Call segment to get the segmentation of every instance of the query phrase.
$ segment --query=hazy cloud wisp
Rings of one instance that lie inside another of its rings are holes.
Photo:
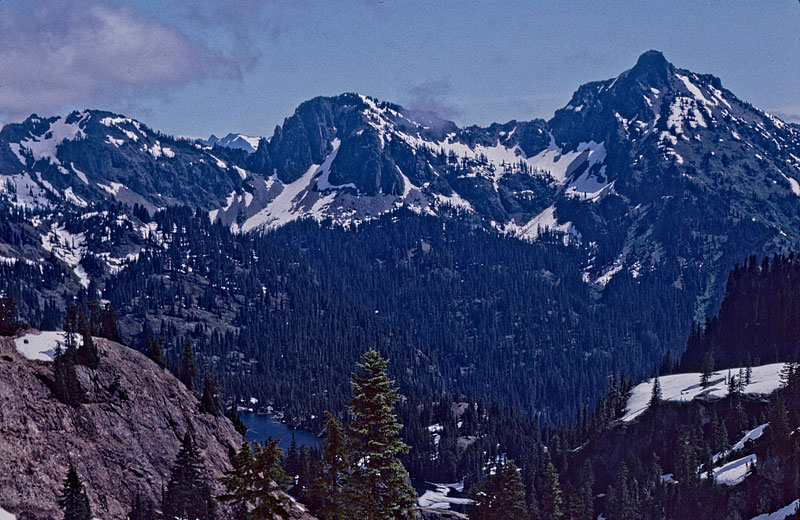
[[[48,115],[67,105],[95,106],[111,99],[122,102],[127,94],[179,85],[206,78],[241,78],[241,71],[236,61],[192,40],[176,28],[157,20],[111,4],[86,1],[76,10],[74,2],[56,3],[36,3],[28,13],[5,15],[0,19],[0,91],[0,117],[18,119],[37,111]]]

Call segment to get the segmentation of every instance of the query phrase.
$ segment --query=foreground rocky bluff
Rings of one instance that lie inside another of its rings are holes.
[[[95,338],[101,357],[100,367],[94,371],[79,366],[77,371],[88,402],[74,409],[53,398],[46,382],[52,375],[51,363],[28,360],[17,352],[13,338],[0,337],[0,507],[13,514],[20,520],[61,518],[57,497],[69,465],[74,465],[86,486],[94,515],[104,520],[125,518],[133,496],[140,492],[158,502],[184,435],[189,431],[197,442],[210,478],[215,481],[229,465],[228,450],[239,446],[243,440],[227,419],[199,413],[197,399],[179,380],[138,352],[101,338]],[[298,510],[293,517],[311,519]]]

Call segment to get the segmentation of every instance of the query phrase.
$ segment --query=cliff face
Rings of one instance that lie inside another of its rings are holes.
[[[53,376],[51,363],[26,359],[17,351],[13,338],[0,337],[0,507],[15,515],[18,520],[61,518],[56,499],[70,463],[75,466],[86,487],[95,517],[105,520],[125,518],[132,496],[142,492],[158,503],[184,434],[190,431],[200,449],[209,477],[220,492],[216,479],[228,466],[228,450],[239,446],[243,440],[227,419],[199,413],[197,398],[169,373],[138,352],[101,338],[95,339],[101,356],[100,367],[94,371],[78,366],[78,374],[88,402],[76,408],[62,404],[53,397],[45,381]]]

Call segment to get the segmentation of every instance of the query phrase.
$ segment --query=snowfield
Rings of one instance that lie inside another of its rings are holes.
[[[762,514],[752,518],[751,520],[784,520],[788,518],[792,515],[796,513],[800,507],[800,499],[794,501],[788,505],[772,513],[768,513]]]
[[[54,361],[56,349],[60,346],[63,351],[65,348],[65,333],[61,331],[44,331],[37,334],[30,333],[15,339],[15,346],[17,351],[26,358],[30,360],[50,362]],[[80,336],[76,334],[77,346],[82,345],[82,340]],[[0,520],[4,520],[1,515]]]
[[[718,453],[712,456],[712,461],[715,462],[733,452],[739,451],[743,449],[747,441],[753,440],[753,441],[761,437],[766,427],[769,423],[765,423],[749,431],[736,443],[727,451]]]
[[[0,507],[0,520],[16,520],[16,516],[12,514]]]
[[[737,375],[740,368],[732,368],[718,371],[713,373],[710,379],[710,384],[706,389],[700,386],[700,373],[675,374],[661,377],[662,399],[666,401],[687,402],[697,399],[711,400],[724,398],[728,392],[728,374]],[[784,365],[783,363],[776,363],[752,368],[751,384],[746,386],[744,390],[744,394],[769,394],[780,388],[780,372]],[[646,411],[652,394],[653,378],[634,387],[628,401],[623,421],[631,421]]]
[[[752,454],[727,463],[720,467],[713,469],[714,479],[716,483],[732,486],[739,484],[747,477],[750,472],[751,468],[755,466],[756,462],[756,455]],[[707,478],[707,473],[704,473],[700,478]]]
[[[447,484],[440,484],[428,483],[435,486],[436,490],[427,490],[418,498],[418,506],[438,510],[449,510],[451,505],[467,505],[472,503],[472,499],[464,498],[449,497],[448,495],[451,489],[460,493],[463,492],[464,485],[463,481],[459,483]]]

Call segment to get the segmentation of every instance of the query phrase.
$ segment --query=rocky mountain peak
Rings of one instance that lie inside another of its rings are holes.
[[[631,74],[640,75],[654,73],[663,77],[672,71],[673,67],[671,63],[666,59],[662,52],[655,50],[650,50],[640,55],[635,66],[631,70]]]

